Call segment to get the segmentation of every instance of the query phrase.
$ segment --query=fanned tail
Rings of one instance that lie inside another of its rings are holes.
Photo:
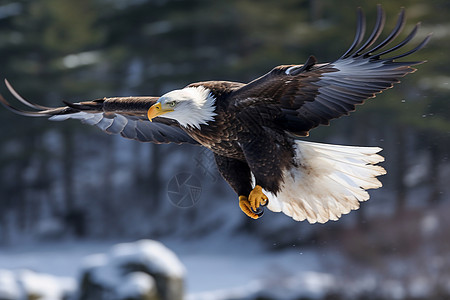
[[[330,220],[336,220],[342,215],[359,208],[359,202],[369,200],[369,193],[365,190],[379,188],[383,184],[375,177],[386,174],[385,168],[374,165],[385,160],[379,153],[382,149],[377,147],[363,147],[343,146],[300,141],[296,141],[296,164],[290,169],[285,171],[283,175],[284,182],[280,192],[276,196],[269,193],[269,209],[276,212],[282,212],[298,221],[307,220],[311,223],[324,223]]]

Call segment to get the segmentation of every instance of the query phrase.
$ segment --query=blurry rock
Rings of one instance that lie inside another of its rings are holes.
[[[30,270],[19,270],[15,271],[5,270],[0,270],[0,300],[7,300],[35,299],[44,300],[62,300],[69,299],[74,292],[77,283],[72,279],[52,276],[52,275],[37,273]]]
[[[174,253],[159,242],[148,240],[143,240],[133,243],[125,243],[114,246],[109,253],[92,255],[87,257],[84,262],[84,266],[81,273],[79,292],[78,298],[81,300],[108,300],[112,299],[143,300],[178,300],[183,298],[184,288],[183,280],[185,271],[184,267]]]

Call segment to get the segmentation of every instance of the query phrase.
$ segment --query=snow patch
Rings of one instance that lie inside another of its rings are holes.
[[[155,273],[160,273],[172,277],[182,278],[185,274],[185,268],[175,254],[161,243],[153,240],[141,240],[134,243],[123,243],[115,245],[110,252],[109,257],[113,259],[114,263],[120,265],[124,265],[130,263],[134,263],[138,262],[146,266]]]
[[[0,270],[0,299],[30,299],[34,297],[43,300],[55,300],[64,299],[75,291],[76,287],[76,282],[73,278],[57,277],[47,274],[37,273],[27,269],[13,271],[5,270]]]
[[[15,276],[14,272],[7,270],[0,270],[0,299],[19,299],[19,298],[21,294],[21,290]]]
[[[311,299],[322,299],[336,287],[336,281],[332,275],[318,272],[305,272],[294,276],[280,277],[278,279],[256,280],[249,282],[242,286],[234,288],[197,293],[188,295],[187,300],[217,300],[240,299],[271,299],[286,300],[302,298]]]
[[[122,284],[117,286],[116,291],[116,295],[121,299],[138,299],[139,296],[153,292],[154,295],[156,292],[156,284],[154,278],[148,274],[143,272],[132,272],[134,273],[127,274],[125,280],[123,280]]]

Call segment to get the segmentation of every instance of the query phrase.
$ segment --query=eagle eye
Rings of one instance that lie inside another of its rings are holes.
[[[169,102],[166,104],[170,107],[175,107],[176,103],[175,101],[170,101],[172,102]]]

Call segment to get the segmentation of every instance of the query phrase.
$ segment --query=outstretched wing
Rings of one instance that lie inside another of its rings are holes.
[[[365,19],[362,10],[358,8],[358,22],[356,36],[350,48],[335,62],[323,64],[316,64],[316,60],[312,55],[304,65],[291,65],[275,67],[271,72],[251,82],[234,93],[231,104],[242,112],[242,118],[254,118],[254,114],[260,110],[269,111],[273,122],[285,130],[295,134],[303,136],[307,135],[309,130],[321,124],[328,125],[330,120],[348,114],[355,109],[355,105],[363,103],[366,99],[375,97],[375,94],[392,87],[402,77],[416,70],[410,66],[422,63],[422,61],[404,62],[398,62],[394,60],[410,55],[426,45],[431,35],[429,35],[413,49],[399,54],[388,56],[392,52],[401,49],[412,40],[417,32],[419,25],[418,23],[409,35],[393,47],[392,42],[402,31],[405,21],[405,12],[401,10],[396,26],[384,40],[372,47],[377,41],[384,27],[385,15],[380,5],[378,11],[375,27],[367,40],[363,43],[365,31]]]
[[[6,86],[15,98],[23,104],[33,109],[33,111],[27,111],[19,109],[9,103],[4,97],[0,95],[0,103],[8,109],[20,115],[36,117],[47,117],[51,120],[60,121],[70,119],[77,119],[84,123],[91,125],[95,125],[104,131],[111,134],[119,134],[126,138],[137,140],[143,142],[166,143],[182,143],[199,144],[181,129],[179,123],[173,120],[165,118],[155,118],[151,123],[147,117],[147,111],[158,99],[158,97],[124,97],[106,98],[76,103],[72,103],[64,102],[66,106],[54,108],[47,107],[31,103],[20,96],[5,79]]]

